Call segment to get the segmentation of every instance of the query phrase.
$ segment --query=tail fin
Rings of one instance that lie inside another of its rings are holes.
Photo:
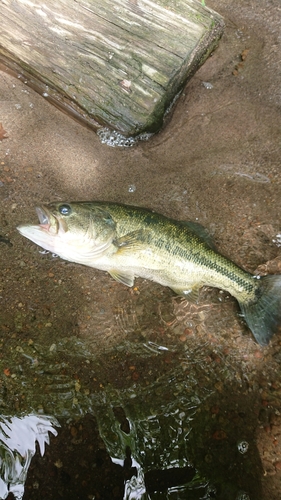
[[[264,346],[268,344],[273,334],[276,333],[281,325],[281,275],[269,275],[260,278],[260,283],[256,295],[256,300],[246,303],[239,303],[240,306],[247,324],[251,330],[256,340],[260,345]]]

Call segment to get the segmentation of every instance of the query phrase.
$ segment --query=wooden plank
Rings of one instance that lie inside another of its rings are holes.
[[[0,4],[1,33],[0,44],[0,62],[15,72],[30,85],[52,102],[66,110],[96,130],[102,127],[108,127],[128,137],[158,131],[162,124],[165,111],[190,77],[204,61],[215,47],[223,31],[224,23],[219,15],[194,0],[49,0],[45,4],[38,0],[2,0]]]

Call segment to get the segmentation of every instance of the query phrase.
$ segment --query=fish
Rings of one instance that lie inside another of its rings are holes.
[[[39,225],[23,224],[17,228],[21,235],[47,250],[66,260],[108,272],[115,280],[132,288],[136,277],[147,279],[171,288],[175,293],[196,302],[202,286],[214,287],[230,293],[238,302],[244,319],[256,340],[262,347],[268,344],[273,334],[277,332],[281,324],[281,275],[260,276],[249,273],[218,252],[212,243],[207,231],[200,224],[190,221],[178,221],[145,208],[110,202],[90,201],[79,201],[75,202],[55,202],[36,207]]]

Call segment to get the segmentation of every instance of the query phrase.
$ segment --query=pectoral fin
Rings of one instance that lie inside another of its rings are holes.
[[[194,286],[189,287],[191,288],[185,287],[183,288],[171,287],[174,292],[181,296],[185,298],[190,302],[197,303],[198,301],[200,286],[196,285]]]
[[[119,272],[118,270],[110,270],[109,273],[115,280],[127,286],[132,287],[134,284],[134,278],[135,278],[133,274]]]
[[[149,242],[149,232],[144,230],[138,230],[131,232],[114,241],[114,245],[118,247],[117,253],[120,254],[120,253],[124,254],[128,252],[133,252],[142,250],[146,249]]]

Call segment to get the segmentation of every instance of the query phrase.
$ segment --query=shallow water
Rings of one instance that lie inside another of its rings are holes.
[[[258,347],[244,323],[235,300],[219,290],[205,288],[201,291],[198,304],[191,304],[160,285],[138,279],[133,290],[115,282],[105,273],[66,262],[45,253],[19,235],[15,227],[20,223],[36,221],[34,205],[54,200],[103,199],[148,207],[174,218],[197,221],[209,229],[220,251],[249,271],[280,273],[280,87],[280,5],[279,1],[215,0],[207,3],[226,18],[226,30],[218,48],[188,84],[162,132],[132,148],[111,148],[102,144],[97,136],[51,106],[20,81],[0,73],[1,122],[9,137],[0,142],[0,292],[1,300],[0,331],[1,355],[0,402],[3,419],[50,416],[58,436],[51,435],[42,458],[38,446],[26,472],[24,499],[164,499],[279,500],[281,493],[281,378],[280,374],[281,346],[280,334],[265,348]],[[39,425],[38,436],[33,430],[28,447],[30,455],[37,437],[46,435]],[[2,445],[0,458],[11,456]]]

